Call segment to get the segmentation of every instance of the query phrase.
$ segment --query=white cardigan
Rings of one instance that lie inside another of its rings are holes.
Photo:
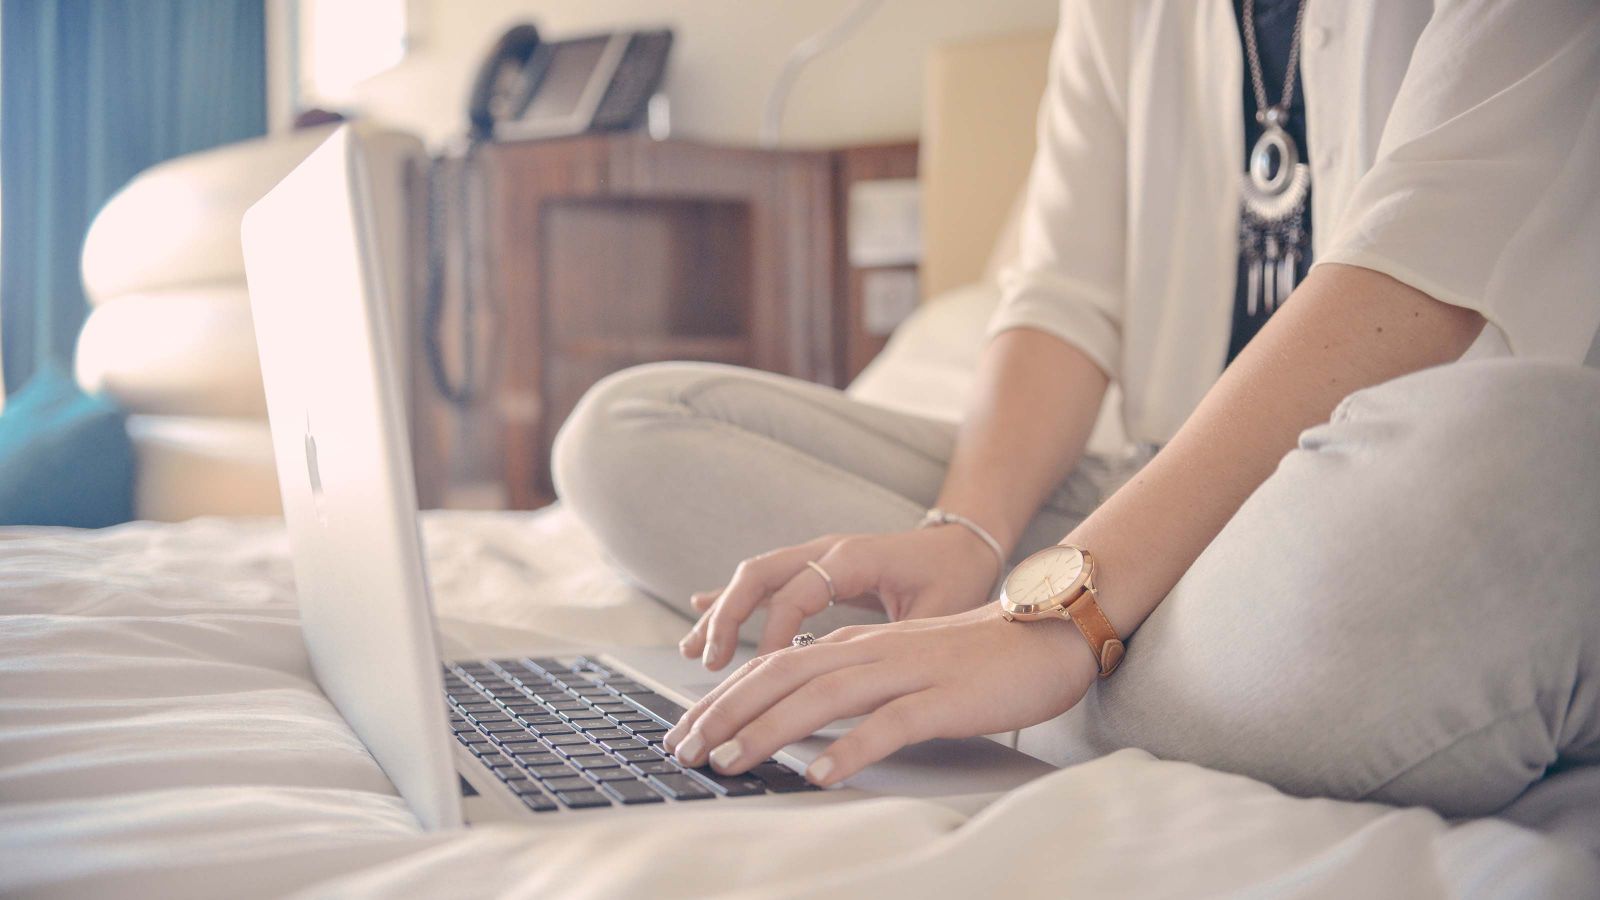
[[[1313,190],[1313,259],[1378,270],[1448,303],[1480,311],[1490,324],[1468,356],[1508,355],[1582,361],[1600,325],[1600,1],[1583,0],[1307,0],[1302,68]],[[1123,386],[1123,423],[1135,441],[1161,443],[1173,435],[1221,372],[1228,344],[1237,262],[1238,175],[1243,169],[1242,54],[1231,0],[1063,0],[1023,217],[1019,262],[1002,275],[1002,300],[989,332],[1024,326],[1050,332],[1078,346]]]

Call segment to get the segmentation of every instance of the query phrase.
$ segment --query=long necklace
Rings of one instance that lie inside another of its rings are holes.
[[[1298,3],[1281,100],[1275,105],[1268,106],[1253,17],[1254,0],[1244,0],[1242,9],[1244,37],[1257,110],[1255,116],[1264,131],[1251,150],[1247,170],[1241,177],[1242,210],[1240,230],[1241,252],[1245,256],[1247,283],[1247,313],[1253,317],[1263,304],[1269,313],[1287,298],[1298,280],[1298,264],[1306,255],[1306,233],[1300,226],[1310,187],[1310,169],[1299,159],[1299,148],[1283,126],[1287,121],[1295,88],[1305,2]]]

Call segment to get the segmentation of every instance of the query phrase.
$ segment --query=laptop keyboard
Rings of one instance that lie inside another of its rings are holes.
[[[662,748],[662,737],[686,710],[669,699],[590,659],[524,658],[462,663],[444,666],[444,684],[449,703],[449,723],[455,738],[534,812],[647,804],[817,790],[796,773],[771,758],[742,776],[724,776],[707,767],[683,768]]]

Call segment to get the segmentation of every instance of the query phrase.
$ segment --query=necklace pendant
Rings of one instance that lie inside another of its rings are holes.
[[[1276,223],[1299,213],[1310,191],[1310,168],[1300,161],[1297,146],[1290,135],[1279,126],[1269,123],[1251,151],[1247,172],[1242,180],[1242,198],[1246,206],[1259,220]]]

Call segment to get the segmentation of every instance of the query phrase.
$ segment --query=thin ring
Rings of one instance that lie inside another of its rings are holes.
[[[796,648],[809,646],[816,642],[817,638],[813,633],[805,632],[796,635],[791,642],[792,647]]]
[[[817,561],[806,561],[806,566],[819,575],[823,580],[829,593],[829,607],[833,606],[837,602],[838,597],[833,579]]]

